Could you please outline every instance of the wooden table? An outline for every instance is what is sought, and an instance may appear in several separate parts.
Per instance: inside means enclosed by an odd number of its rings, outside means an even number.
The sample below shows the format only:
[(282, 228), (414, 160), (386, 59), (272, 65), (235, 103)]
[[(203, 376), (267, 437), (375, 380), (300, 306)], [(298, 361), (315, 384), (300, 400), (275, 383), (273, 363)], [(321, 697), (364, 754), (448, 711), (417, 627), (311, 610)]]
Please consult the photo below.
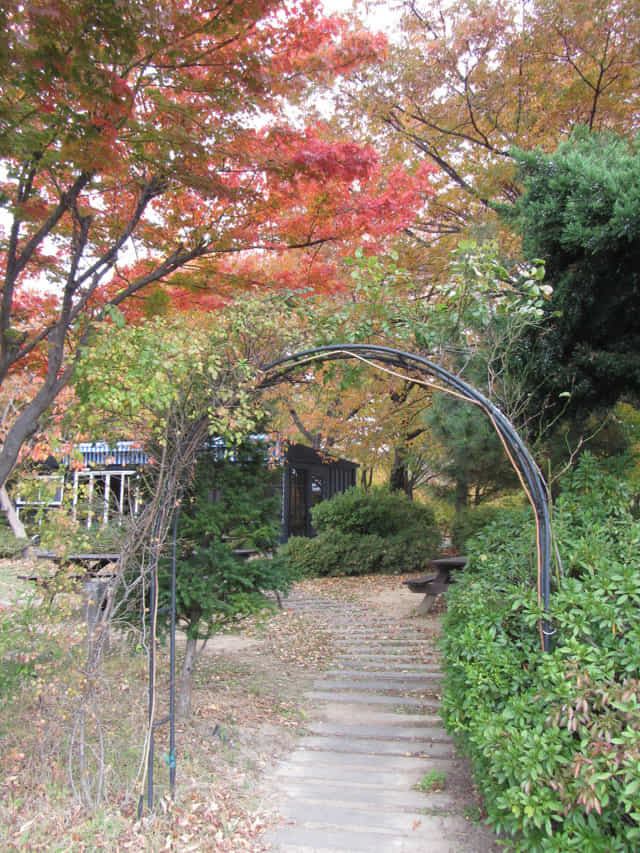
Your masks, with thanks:
[(449, 584), (455, 581), (455, 571), (463, 569), (467, 562), (467, 557), (462, 555), (434, 559), (430, 562), (430, 566), (435, 572), (416, 579), (410, 579), (404, 582), (411, 592), (423, 593), (424, 597), (416, 612), (422, 614), (430, 611), (437, 596), (447, 590)]

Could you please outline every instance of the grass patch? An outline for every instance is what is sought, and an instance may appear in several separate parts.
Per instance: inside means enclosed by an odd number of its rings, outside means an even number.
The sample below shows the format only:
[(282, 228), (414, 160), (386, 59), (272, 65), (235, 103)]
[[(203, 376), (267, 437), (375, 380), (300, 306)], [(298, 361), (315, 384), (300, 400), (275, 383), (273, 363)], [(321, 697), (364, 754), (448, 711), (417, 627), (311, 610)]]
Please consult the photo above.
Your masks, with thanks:
[(35, 561), (30, 561), (14, 559), (0, 559), (0, 605), (7, 605), (34, 592), (34, 586), (31, 582), (19, 579), (17, 575), (28, 575), (33, 573), (40, 567), (35, 566)]
[(415, 789), (427, 793), (439, 792), (444, 790), (446, 786), (446, 773), (441, 771), (431, 770), (416, 784)]

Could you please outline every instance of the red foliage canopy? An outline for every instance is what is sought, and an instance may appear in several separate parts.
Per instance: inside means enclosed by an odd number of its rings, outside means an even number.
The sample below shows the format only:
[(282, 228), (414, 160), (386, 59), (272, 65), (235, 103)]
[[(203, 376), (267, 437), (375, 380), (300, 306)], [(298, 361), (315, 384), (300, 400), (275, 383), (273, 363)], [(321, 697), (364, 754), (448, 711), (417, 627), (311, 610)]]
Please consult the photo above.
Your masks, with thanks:
[[(206, 278), (208, 308), (232, 294), (226, 284), (241, 281), (237, 273), (256, 252), (305, 251), (326, 243), (349, 246), (366, 234), (373, 241), (402, 227), (420, 205), (429, 180), (424, 171), (412, 176), (401, 170), (386, 178), (373, 150), (331, 139), (325, 127), (298, 129), (290, 122), (288, 104), (386, 50), (383, 38), (352, 30), (340, 18), (320, 16), (315, 2), (274, 0), (168, 0), (160, 5), (153, 0), (41, 0), (37, 3), (8, 0), (0, 11), (0, 80), (0, 135), (2, 156), (0, 202), (4, 208), (1, 269), (3, 285), (0, 307), (0, 381), (38, 353), (43, 380), (25, 404), (0, 453), (0, 484), (5, 480), (20, 447), (68, 379), (74, 356), (104, 304), (122, 305), (153, 283), (170, 281), (169, 298), (191, 304)], [(310, 254), (302, 263), (308, 283), (318, 284)], [(190, 296), (177, 300), (178, 287), (194, 280)], [(317, 269), (326, 274), (326, 258)]]

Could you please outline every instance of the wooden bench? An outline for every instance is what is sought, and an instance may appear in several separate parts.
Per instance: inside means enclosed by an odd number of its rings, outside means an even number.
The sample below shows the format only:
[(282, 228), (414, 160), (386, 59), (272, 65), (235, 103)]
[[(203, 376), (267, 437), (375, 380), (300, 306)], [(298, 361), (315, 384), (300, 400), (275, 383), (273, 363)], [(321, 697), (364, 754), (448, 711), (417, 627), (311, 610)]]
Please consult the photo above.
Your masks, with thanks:
[[(35, 558), (54, 563), (61, 567), (76, 565), (81, 570), (77, 573), (66, 575), (69, 580), (76, 582), (80, 582), (98, 577), (110, 579), (116, 576), (113, 572), (104, 574), (103, 569), (107, 566), (116, 562), (120, 558), (118, 553), (84, 553), (70, 554), (63, 557), (52, 552), (39, 551), (35, 553)], [(26, 575), (18, 575), (18, 579), (31, 581), (47, 590), (60, 576), (58, 569), (53, 574), (45, 575), (36, 574)]]
[(467, 556), (456, 556), (440, 558), (431, 561), (430, 565), (436, 572), (416, 579), (410, 579), (403, 582), (411, 592), (425, 594), (416, 611), (419, 614), (424, 614), (430, 611), (437, 596), (447, 590), (449, 584), (456, 579), (451, 575), (457, 570), (463, 569), (467, 562)]
[(79, 566), (80, 573), (64, 575), (77, 591), (81, 591), (83, 599), (83, 616), (87, 626), (87, 644), (92, 641), (95, 631), (100, 625), (102, 614), (111, 585), (116, 576), (115, 572), (103, 572), (105, 567), (118, 561), (120, 555), (116, 553), (101, 553), (85, 552), (68, 554), (63, 557), (53, 552), (39, 551), (35, 554), (36, 558), (57, 564), (60, 568), (52, 575), (19, 575), (19, 579), (31, 581), (43, 591), (47, 605), (50, 606), (59, 588), (55, 581), (60, 577), (60, 569), (64, 566)]
[(120, 556), (119, 553), (89, 552), (81, 552), (68, 554), (63, 557), (51, 551), (38, 551), (35, 556), (39, 559), (53, 562), (60, 565), (64, 564), (73, 565), (78, 565), (84, 568), (86, 574), (91, 575), (97, 574), (107, 565), (117, 562)]

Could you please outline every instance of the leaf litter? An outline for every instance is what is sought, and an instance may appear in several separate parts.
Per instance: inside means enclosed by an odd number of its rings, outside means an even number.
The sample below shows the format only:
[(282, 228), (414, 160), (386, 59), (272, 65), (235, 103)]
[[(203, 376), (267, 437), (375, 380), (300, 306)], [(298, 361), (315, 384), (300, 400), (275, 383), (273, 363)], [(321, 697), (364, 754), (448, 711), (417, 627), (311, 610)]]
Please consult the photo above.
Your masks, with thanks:
[[(109, 747), (106, 771), (107, 799), (96, 813), (89, 813), (72, 800), (66, 775), (67, 745), (79, 681), (63, 669), (52, 682), (28, 688), (9, 705), (0, 728), (0, 847), (4, 850), (91, 851), (95, 850), (206, 851), (262, 853), (267, 849), (260, 837), (266, 828), (280, 821), (278, 815), (262, 804), (260, 787), (271, 766), (293, 749), (310, 713), (303, 693), (335, 657), (331, 608), (301, 612), (273, 607), (238, 623), (232, 633), (212, 638), (196, 665), (191, 718), (176, 722), (177, 766), (175, 801), (168, 793), (168, 726), (156, 728), (155, 798), (153, 811), (137, 819), (140, 790), (130, 789), (139, 763), (147, 709), (146, 657), (116, 639), (105, 663), (105, 674), (100, 688), (101, 720)], [(374, 621), (391, 607), (404, 617), (417, 602), (402, 586), (402, 576), (310, 579), (297, 585), (295, 593), (326, 600), (332, 598), (364, 611)], [(168, 713), (169, 666), (166, 647), (158, 652), (157, 684), (159, 701), (157, 720)], [(415, 620), (415, 629), (429, 644), (437, 632), (437, 619)], [(387, 637), (395, 631), (387, 624)]]

